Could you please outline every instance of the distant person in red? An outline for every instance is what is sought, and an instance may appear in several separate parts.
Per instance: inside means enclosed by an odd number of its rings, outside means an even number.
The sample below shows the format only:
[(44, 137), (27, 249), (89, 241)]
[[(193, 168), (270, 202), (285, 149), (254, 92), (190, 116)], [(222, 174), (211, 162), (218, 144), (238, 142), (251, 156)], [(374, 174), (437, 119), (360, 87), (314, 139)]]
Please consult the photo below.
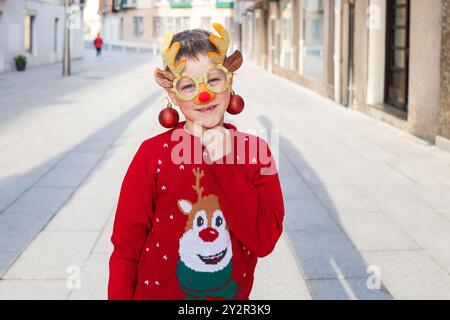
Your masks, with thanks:
[(102, 45), (103, 45), (103, 41), (100, 35), (100, 33), (98, 33), (96, 38), (94, 39), (93, 43), (96, 49), (97, 53), (96, 55), (97, 57), (101, 55)]

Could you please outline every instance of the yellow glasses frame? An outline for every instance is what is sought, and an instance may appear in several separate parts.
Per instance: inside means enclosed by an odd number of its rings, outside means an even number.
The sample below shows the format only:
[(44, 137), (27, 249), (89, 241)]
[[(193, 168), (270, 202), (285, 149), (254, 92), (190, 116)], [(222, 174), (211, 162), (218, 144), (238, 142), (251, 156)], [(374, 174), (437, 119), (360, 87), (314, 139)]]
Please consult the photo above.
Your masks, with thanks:
[[(225, 91), (229, 88), (232, 77), (232, 73), (225, 67), (221, 64), (214, 64), (207, 68), (203, 77), (196, 77), (185, 73), (177, 75), (173, 82), (172, 92), (174, 92), (177, 97), (182, 100), (187, 101), (193, 100), (199, 93), (200, 89), (200, 84), (205, 82), (207, 89), (215, 93), (221, 93)], [(224, 71), (226, 78), (226, 84), (223, 90), (217, 91), (209, 86), (207, 82), (207, 74), (213, 69), (218, 69)], [(177, 85), (178, 81), (185, 77), (187, 77), (193, 80), (196, 85), (196, 90), (188, 97), (183, 96), (178, 92)]]

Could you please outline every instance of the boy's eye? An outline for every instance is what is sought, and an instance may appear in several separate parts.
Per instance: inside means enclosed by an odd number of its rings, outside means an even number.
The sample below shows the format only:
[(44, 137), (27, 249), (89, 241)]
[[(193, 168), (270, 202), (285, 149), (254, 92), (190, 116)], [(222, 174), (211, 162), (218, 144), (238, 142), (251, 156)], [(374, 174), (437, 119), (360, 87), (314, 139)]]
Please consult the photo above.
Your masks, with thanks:
[(204, 224), (204, 219), (201, 217), (197, 217), (197, 226), (200, 227)]
[(182, 90), (186, 90), (195, 87), (192, 85), (189, 85), (182, 87)]

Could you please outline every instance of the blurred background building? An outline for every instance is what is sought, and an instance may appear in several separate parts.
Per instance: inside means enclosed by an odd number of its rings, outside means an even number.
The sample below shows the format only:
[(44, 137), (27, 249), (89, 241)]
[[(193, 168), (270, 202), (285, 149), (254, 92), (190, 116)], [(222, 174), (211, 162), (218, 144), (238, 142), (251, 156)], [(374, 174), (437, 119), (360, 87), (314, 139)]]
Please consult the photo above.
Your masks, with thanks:
[[(63, 53), (63, 43), (65, 12), (65, 4), (64, 0), (0, 0), (0, 73), (6, 71), (14, 70), (14, 57), (20, 54), (27, 56), (27, 67), (33, 67), (62, 61)], [(71, 3), (76, 4), (80, 10), (71, 12), (76, 16), (76, 22), (70, 30), (70, 40), (71, 54), (72, 58), (81, 58), (83, 55), (83, 7), (84, 1), (75, 1), (71, 0)]]
[(292, 80), (340, 103), (392, 124), (420, 137), (450, 150), (450, 43), (449, 32), (450, 24), (450, 0), (293, 0), (256, 0), (242, 12), (242, 48), (248, 58), (264, 68)]
[[(102, 31), (105, 41), (118, 41), (135, 42), (154, 45), (158, 46), (167, 31), (179, 32), (180, 30), (199, 28), (211, 29), (211, 22), (218, 22), (222, 24), (234, 35), (239, 35), (239, 31), (234, 21), (234, 0), (100, 0), (100, 9), (102, 16)], [(230, 50), (239, 46), (239, 37), (232, 37), (233, 42), (230, 46)]]

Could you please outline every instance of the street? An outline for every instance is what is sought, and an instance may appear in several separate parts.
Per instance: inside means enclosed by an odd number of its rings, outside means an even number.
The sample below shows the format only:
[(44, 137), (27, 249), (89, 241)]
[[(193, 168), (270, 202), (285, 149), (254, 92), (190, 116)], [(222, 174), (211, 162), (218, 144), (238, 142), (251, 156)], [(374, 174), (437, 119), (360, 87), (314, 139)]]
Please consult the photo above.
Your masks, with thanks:
[[(235, 124), (240, 131), (267, 130), (273, 134), (279, 131), (278, 165), (285, 203), (284, 232), (273, 254), (259, 260), (251, 299), (450, 299), (450, 154), (404, 131), (340, 105), (296, 84), (253, 65), (244, 59), (243, 67), (235, 74), (233, 90), (245, 99), (246, 109), (238, 116), (226, 115), (226, 121)], [(112, 52), (105, 52), (103, 59), (95, 59), (94, 50), (85, 50), (85, 58), (73, 61), (72, 76), (62, 79), (60, 63), (33, 68), (23, 72), (0, 73), (0, 299), (107, 299), (108, 260), (112, 250), (110, 239), (121, 182), (128, 166), (141, 142), (165, 130), (158, 122), (158, 114), (165, 105), (163, 90), (153, 81), (153, 69), (162, 64), (160, 55)]]

